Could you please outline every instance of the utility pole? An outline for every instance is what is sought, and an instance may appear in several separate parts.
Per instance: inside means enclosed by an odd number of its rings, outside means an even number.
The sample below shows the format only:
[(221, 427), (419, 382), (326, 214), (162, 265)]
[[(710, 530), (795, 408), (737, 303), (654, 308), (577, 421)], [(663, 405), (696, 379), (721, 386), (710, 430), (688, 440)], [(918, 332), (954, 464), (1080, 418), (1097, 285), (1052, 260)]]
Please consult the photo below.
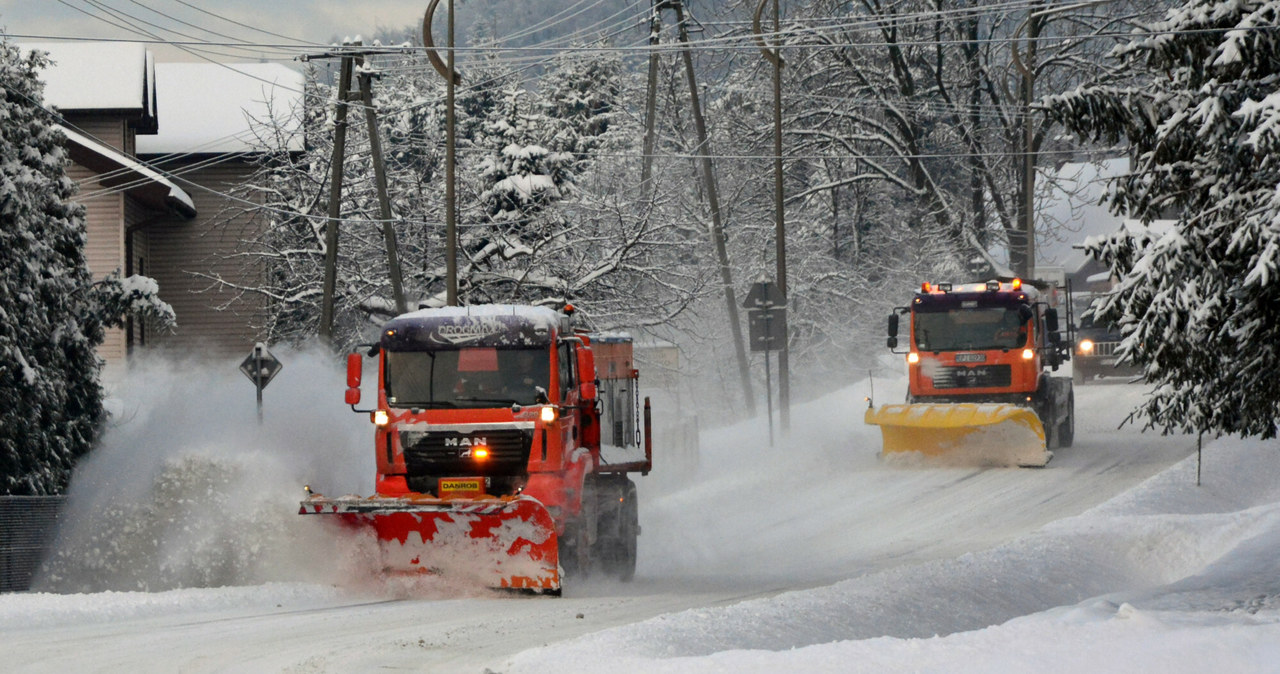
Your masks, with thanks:
[(446, 248), (447, 306), (458, 306), (456, 195), (456, 122), (455, 99), (456, 95), (455, 29), (454, 0), (448, 0), (448, 19), (447, 38), (448, 42), (446, 87), (447, 91), (446, 129), (446, 154), (446, 206), (447, 210), (446, 225), (447, 244)]
[[(1038, 152), (1035, 146), (1034, 128), (1031, 116), (1036, 78), (1037, 45), (1046, 17), (1106, 3), (1113, 0), (1089, 0), (1069, 5), (1049, 6), (1047, 0), (1040, 0), (1039, 9), (1030, 11), (1014, 32), (1010, 46), (1012, 61), (1021, 76), (1020, 89), (1020, 101), (1022, 109), (1022, 146), (1023, 154), (1022, 169), (1020, 237), (1010, 236), (1011, 259), (1013, 250), (1021, 249), (1024, 255), (1023, 264), (1015, 271), (1025, 278), (1032, 278), (1035, 272), (1035, 165)], [(1027, 43), (1025, 60), (1019, 53), (1017, 41), (1025, 28)], [(1021, 247), (1017, 245), (1019, 238), (1023, 239)]]
[(721, 218), (720, 205), (705, 123), (702, 113), (688, 35), (687, 24), (681, 0), (672, 0), (671, 4), (676, 12), (679, 38), (683, 45), (683, 59), (690, 90), (691, 106), (698, 139), (697, 151), (700, 157), (704, 184), (712, 220), (712, 236), (718, 261), (744, 397), (749, 413), (754, 416), (756, 409), (733, 284)]
[(431, 25), (434, 12), (440, 0), (432, 0), (424, 16), (423, 29), (424, 48), (429, 61), (446, 81), (446, 295), (447, 306), (458, 306), (457, 262), (456, 191), (455, 182), (456, 145), (455, 89), (461, 78), (456, 69), (455, 59), (454, 10), (453, 0), (447, 0), (447, 63), (441, 62), (431, 36)]
[[(787, 291), (787, 277), (785, 241), (784, 177), (782, 151), (782, 123), (781, 74), (784, 63), (777, 47), (769, 48), (762, 37), (761, 16), (768, 0), (760, 0), (753, 19), (753, 31), (765, 58), (773, 67), (774, 139), (774, 180), (776, 284), (786, 303)], [(784, 338), (779, 346), (779, 412), (783, 434), (789, 432), (790, 423), (789, 384), (789, 340)], [(779, 0), (773, 0), (773, 12), (775, 40), (780, 31), (780, 17)]]
[(655, 149), (655, 125), (657, 82), (659, 71), (659, 58), (657, 50), (661, 28), (661, 11), (668, 0), (651, 0), (649, 43), (651, 50), (649, 56), (645, 114), (645, 133), (643, 147), (641, 187), (641, 194), (649, 193), (652, 189), (651, 183), (653, 154)]
[(376, 113), (372, 97), (372, 74), (362, 68), (359, 77), (360, 92), (353, 94), (351, 88), (354, 69), (363, 65), (365, 56), (388, 52), (384, 48), (367, 51), (348, 49), (363, 46), (359, 41), (344, 46), (343, 51), (301, 56), (303, 61), (321, 58), (341, 57), (336, 101), (334, 142), (331, 165), (328, 217), (325, 229), (325, 256), (321, 315), (318, 335), (327, 343), (332, 341), (341, 209), (342, 185), (344, 176), (346, 141), (348, 126), (348, 107), (354, 100), (363, 104), (369, 137), (379, 203), (381, 224), (387, 252), (390, 279), (394, 301), (399, 313), (405, 313), (407, 309), (389, 198), (385, 163), (382, 151)]
[(347, 115), (354, 56), (349, 54), (342, 56), (341, 61), (335, 116), (334, 148), (331, 163), (330, 190), (325, 236), (325, 262), (319, 335), (326, 344), (332, 341), (339, 231), (339, 220), (341, 213), (341, 195), (345, 158), (345, 145), (347, 129)]
[(1027, 18), (1019, 27), (1019, 31), (1025, 27), (1027, 32), (1026, 61), (1019, 55), (1015, 40), (1011, 45), (1011, 54), (1016, 67), (1021, 76), (1020, 88), (1022, 109), (1021, 121), (1023, 134), (1022, 189), (1023, 202), (1021, 208), (1022, 249), (1024, 256), (1021, 267), (1017, 272), (1024, 278), (1033, 278), (1035, 273), (1035, 215), (1034, 211), (1035, 167), (1034, 127), (1031, 115), (1031, 105), (1033, 100), (1036, 75), (1035, 69), (1037, 46), (1036, 40), (1039, 36), (1042, 23), (1041, 16), (1035, 12), (1030, 12)]
[(398, 250), (395, 232), (392, 222), (392, 213), (389, 198), (385, 162), (380, 141), (380, 133), (372, 96), (372, 73), (362, 69), (359, 76), (362, 101), (364, 105), (379, 204), (383, 235), (387, 252), (390, 279), (397, 313), (402, 314), (408, 311), (407, 304), (403, 289), (401, 269), (398, 258)]

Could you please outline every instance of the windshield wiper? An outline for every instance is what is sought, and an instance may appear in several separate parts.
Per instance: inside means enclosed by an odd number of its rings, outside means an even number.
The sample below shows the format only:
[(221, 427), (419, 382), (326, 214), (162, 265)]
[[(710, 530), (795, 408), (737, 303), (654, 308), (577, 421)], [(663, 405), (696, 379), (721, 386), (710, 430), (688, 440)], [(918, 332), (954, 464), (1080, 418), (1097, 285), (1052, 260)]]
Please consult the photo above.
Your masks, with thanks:
[(489, 398), (467, 397), (457, 397), (455, 400), (473, 402), (486, 402), (512, 404), (519, 404), (518, 400), (511, 398)]

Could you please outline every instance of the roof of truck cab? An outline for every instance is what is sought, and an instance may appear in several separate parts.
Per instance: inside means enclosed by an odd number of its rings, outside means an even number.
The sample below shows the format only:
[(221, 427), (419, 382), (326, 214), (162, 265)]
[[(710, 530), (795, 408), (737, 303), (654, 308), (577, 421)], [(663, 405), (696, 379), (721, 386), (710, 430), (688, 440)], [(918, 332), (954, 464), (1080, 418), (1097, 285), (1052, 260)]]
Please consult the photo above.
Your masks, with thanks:
[(429, 319), (434, 318), (508, 316), (519, 317), (530, 322), (543, 322), (552, 327), (558, 326), (561, 313), (549, 308), (538, 306), (502, 304), (482, 304), (476, 305), (427, 308), (404, 314), (397, 318)]
[(964, 290), (947, 292), (935, 291), (924, 293), (917, 293), (912, 307), (933, 308), (968, 308), (961, 305), (965, 302), (977, 302), (971, 307), (1009, 306), (1016, 303), (1034, 303), (1039, 298), (1035, 288), (1030, 286), (1023, 286), (1020, 290), (980, 291)]
[(424, 309), (404, 314), (388, 322), (382, 330), (382, 345), (394, 350), (411, 349), (459, 348), (465, 346), (528, 346), (549, 344), (559, 326), (561, 314), (549, 308), (523, 305), (502, 305), (495, 304)]

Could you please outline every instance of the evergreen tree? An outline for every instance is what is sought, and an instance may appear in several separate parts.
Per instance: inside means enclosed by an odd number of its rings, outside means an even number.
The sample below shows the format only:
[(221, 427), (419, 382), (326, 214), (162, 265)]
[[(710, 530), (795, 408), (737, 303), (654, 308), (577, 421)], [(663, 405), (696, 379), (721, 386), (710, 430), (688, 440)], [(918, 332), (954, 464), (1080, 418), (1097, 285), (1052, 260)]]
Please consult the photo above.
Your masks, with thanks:
[(68, 161), (64, 137), (41, 107), (43, 87), (36, 75), (48, 62), (40, 52), (23, 56), (18, 47), (0, 41), (0, 339), (0, 493), (19, 495), (55, 494), (66, 488), (74, 462), (90, 450), (103, 413), (101, 389), (97, 380), (100, 364), (94, 350), (104, 339), (104, 328), (121, 323), (121, 316), (142, 308), (142, 313), (172, 321), (172, 310), (156, 301), (154, 283), (148, 279), (110, 277), (95, 284), (86, 265), (84, 208), (70, 201), (75, 187), (64, 171)]
[(1053, 113), (1075, 132), (1108, 142), (1129, 140), (1133, 171), (1116, 183), (1112, 208), (1150, 223), (1161, 218), (1177, 218), (1171, 227), (1133, 227), (1089, 244), (1090, 252), (1110, 266), (1120, 285), (1097, 309), (1101, 318), (1118, 324), (1125, 335), (1121, 348), (1122, 357), (1142, 365), (1154, 392), (1138, 413), (1165, 431), (1221, 432), (1275, 437), (1280, 397), (1273, 375), (1280, 367), (1280, 150), (1280, 2), (1273, 0), (1190, 0), (1147, 28), (1114, 54), (1123, 64), (1150, 74), (1147, 82), (1131, 87), (1088, 87), (1048, 100)]

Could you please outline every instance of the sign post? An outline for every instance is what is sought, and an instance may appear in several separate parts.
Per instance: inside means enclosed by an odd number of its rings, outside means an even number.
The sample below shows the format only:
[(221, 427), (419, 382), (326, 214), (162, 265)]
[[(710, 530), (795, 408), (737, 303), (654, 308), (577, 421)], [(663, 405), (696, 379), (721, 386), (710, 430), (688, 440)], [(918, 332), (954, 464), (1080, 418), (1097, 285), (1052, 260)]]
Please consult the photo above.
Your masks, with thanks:
[(774, 439), (772, 412), (772, 366), (770, 360), (770, 351), (784, 349), (787, 340), (786, 300), (780, 288), (772, 282), (764, 281), (753, 284), (744, 302), (744, 308), (748, 309), (749, 333), (749, 342), (752, 351), (765, 351), (767, 412), (770, 443), (773, 447)]
[(258, 341), (249, 355), (240, 365), (239, 369), (255, 384), (257, 401), (257, 411), (259, 424), (261, 424), (263, 417), (262, 405), (263, 401), (262, 391), (278, 373), (283, 369), (283, 365), (270, 353), (264, 343)]

